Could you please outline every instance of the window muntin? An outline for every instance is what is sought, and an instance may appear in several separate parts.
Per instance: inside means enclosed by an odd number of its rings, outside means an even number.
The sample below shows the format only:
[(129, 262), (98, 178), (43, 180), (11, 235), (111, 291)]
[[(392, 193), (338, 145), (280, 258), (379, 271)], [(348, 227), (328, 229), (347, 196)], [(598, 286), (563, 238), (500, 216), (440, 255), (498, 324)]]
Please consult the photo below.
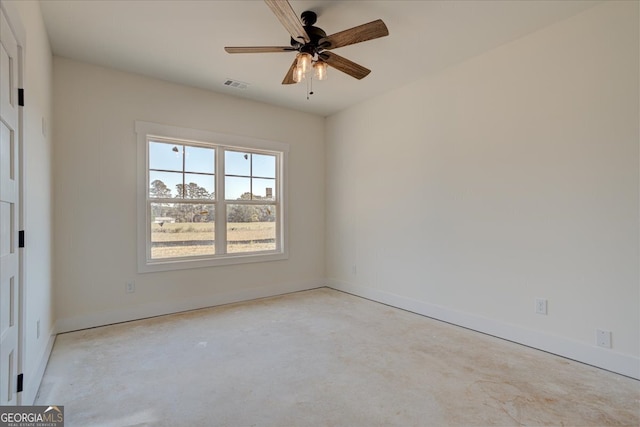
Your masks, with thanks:
[(243, 151), (225, 150), (225, 201), (230, 202), (226, 206), (227, 236), (226, 253), (240, 253), (277, 250), (277, 193), (276, 189), (277, 155)]
[(225, 153), (225, 200), (276, 200), (276, 171), (277, 159), (275, 155), (227, 150)]
[[(248, 150), (236, 151), (220, 146), (195, 146), (188, 143), (168, 140), (159, 141), (155, 138), (148, 141), (150, 226), (149, 261), (216, 255), (214, 205), (207, 205), (204, 201), (215, 201), (215, 154), (224, 155), (225, 184), (222, 211), (226, 211), (226, 243), (218, 245), (218, 251), (223, 254), (274, 251), (278, 249), (276, 221), (277, 203), (275, 195), (277, 155)], [(254, 170), (259, 171), (267, 176), (255, 176)], [(256, 205), (258, 199), (264, 204)]]
[[(215, 157), (216, 149), (212, 147), (206, 147), (194, 146), (176, 142), (161, 142), (151, 138), (148, 143), (149, 197), (156, 198), (197, 199), (215, 199)], [(165, 191), (158, 192), (159, 188)]]
[[(153, 124), (145, 122), (136, 122), (140, 152), (144, 157), (144, 182), (144, 214), (143, 218), (144, 230), (139, 231), (139, 271), (144, 272), (281, 259), (287, 258), (284, 198), (284, 168), (288, 148), (286, 144)], [(160, 128), (165, 132), (153, 132)]]

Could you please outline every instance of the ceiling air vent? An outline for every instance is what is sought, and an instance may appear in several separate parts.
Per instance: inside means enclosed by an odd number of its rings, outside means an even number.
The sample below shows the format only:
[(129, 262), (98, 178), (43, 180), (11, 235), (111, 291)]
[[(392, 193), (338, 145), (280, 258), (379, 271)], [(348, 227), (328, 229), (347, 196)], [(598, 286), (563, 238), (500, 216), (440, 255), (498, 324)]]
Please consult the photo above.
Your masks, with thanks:
[(227, 79), (224, 83), (224, 85), (230, 87), (240, 89), (247, 89), (249, 85), (248, 83), (240, 81), (229, 79)]

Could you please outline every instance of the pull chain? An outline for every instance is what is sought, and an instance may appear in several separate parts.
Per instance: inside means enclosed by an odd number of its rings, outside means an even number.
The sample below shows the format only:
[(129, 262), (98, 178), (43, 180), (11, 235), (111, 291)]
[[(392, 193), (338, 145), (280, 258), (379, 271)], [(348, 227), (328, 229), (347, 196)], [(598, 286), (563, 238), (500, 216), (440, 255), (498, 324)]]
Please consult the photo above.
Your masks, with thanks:
[(311, 75), (309, 79), (307, 81), (307, 98), (305, 99), (309, 100), (310, 99), (309, 96), (314, 94), (313, 89), (313, 76)]

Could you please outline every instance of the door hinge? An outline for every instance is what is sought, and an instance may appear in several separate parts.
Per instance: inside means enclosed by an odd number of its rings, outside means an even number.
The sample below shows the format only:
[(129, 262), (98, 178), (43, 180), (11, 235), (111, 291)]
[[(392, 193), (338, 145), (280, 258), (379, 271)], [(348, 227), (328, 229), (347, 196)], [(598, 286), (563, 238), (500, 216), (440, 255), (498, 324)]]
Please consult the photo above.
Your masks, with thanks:
[(23, 88), (19, 88), (18, 91), (18, 105), (20, 106), (24, 106), (24, 90)]
[(22, 373), (17, 376), (17, 391), (18, 393), (23, 391), (23, 380), (24, 376), (23, 373)]
[(18, 247), (20, 248), (24, 248), (25, 246), (25, 232), (24, 230), (20, 230), (19, 233), (19, 242)]

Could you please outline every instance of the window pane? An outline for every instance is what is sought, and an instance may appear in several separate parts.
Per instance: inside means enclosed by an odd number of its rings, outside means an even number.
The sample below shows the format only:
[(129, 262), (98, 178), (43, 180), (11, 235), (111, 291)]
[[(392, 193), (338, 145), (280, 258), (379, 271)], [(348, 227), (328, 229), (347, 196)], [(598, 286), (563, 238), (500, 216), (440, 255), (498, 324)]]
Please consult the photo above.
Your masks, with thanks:
[(185, 172), (197, 172), (213, 174), (215, 170), (215, 150), (212, 148), (197, 147), (191, 146), (185, 146)]
[(255, 199), (264, 199), (275, 200), (276, 195), (275, 190), (275, 179), (262, 179), (252, 178), (252, 192)]
[(169, 204), (151, 203), (151, 259), (174, 258), (215, 254), (214, 206), (205, 204)]
[(267, 178), (275, 178), (276, 164), (276, 156), (270, 155), (253, 154), (252, 159), (253, 164), (252, 165), (252, 176), (255, 176)]
[(186, 189), (184, 198), (193, 199), (213, 199), (215, 188), (215, 181), (213, 175), (189, 174), (185, 174)]
[(227, 253), (270, 251), (276, 249), (276, 207), (273, 205), (247, 205), (233, 204), (227, 206)]
[(172, 198), (178, 196), (178, 189), (182, 187), (182, 181), (183, 177), (182, 173), (172, 172), (167, 172), (149, 171), (149, 197), (154, 198)]
[(250, 178), (232, 177), (225, 177), (225, 196), (226, 200), (250, 199)]
[(250, 176), (250, 158), (251, 154), (245, 152), (225, 151), (225, 175), (235, 175)]
[(149, 168), (154, 169), (169, 170), (182, 171), (182, 152), (184, 145), (156, 142), (149, 141)]

